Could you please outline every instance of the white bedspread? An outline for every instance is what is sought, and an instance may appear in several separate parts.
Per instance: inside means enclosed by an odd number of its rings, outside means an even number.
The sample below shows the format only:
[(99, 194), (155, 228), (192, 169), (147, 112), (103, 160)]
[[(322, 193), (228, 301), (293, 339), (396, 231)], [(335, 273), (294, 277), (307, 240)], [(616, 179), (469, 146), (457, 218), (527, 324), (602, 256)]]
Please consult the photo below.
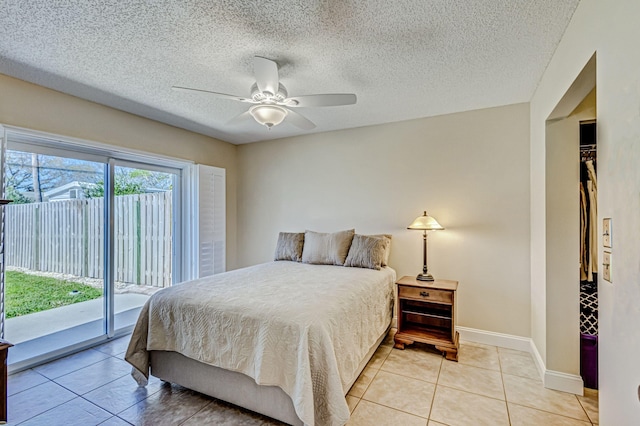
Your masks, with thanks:
[(282, 261), (253, 266), (181, 284), (159, 291), (148, 300), (140, 314), (125, 359), (147, 378), (149, 370), (148, 350), (175, 351), (195, 360), (250, 376), (259, 384), (278, 386), (291, 397), (298, 417), (307, 425), (343, 425), (349, 420), (349, 411), (344, 395), (357, 373), (358, 366), (376, 340), (390, 324), (395, 271), (387, 267), (379, 271), (338, 266), (313, 265)]

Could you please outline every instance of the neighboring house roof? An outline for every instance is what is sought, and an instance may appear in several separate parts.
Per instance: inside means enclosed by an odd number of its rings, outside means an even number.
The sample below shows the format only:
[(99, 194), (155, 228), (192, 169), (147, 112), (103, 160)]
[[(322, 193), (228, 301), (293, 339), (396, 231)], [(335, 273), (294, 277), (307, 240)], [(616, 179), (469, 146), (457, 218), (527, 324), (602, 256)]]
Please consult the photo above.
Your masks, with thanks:
[(50, 201), (53, 200), (61, 200), (79, 198), (85, 198), (84, 194), (84, 190), (95, 185), (95, 184), (84, 182), (73, 181), (63, 185), (51, 189), (47, 191), (43, 192), (43, 198)]

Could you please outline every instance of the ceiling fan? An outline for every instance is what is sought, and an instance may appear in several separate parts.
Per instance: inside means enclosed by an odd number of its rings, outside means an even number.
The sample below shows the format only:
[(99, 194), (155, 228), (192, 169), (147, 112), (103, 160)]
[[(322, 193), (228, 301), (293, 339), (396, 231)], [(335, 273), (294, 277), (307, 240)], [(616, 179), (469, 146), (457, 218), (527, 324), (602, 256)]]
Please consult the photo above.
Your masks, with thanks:
[(318, 94), (289, 97), (286, 88), (279, 82), (278, 67), (277, 63), (264, 57), (255, 56), (253, 61), (254, 65), (254, 73), (256, 81), (251, 88), (251, 94), (249, 98), (204, 90), (179, 86), (172, 86), (173, 90), (207, 93), (223, 99), (228, 99), (253, 104), (248, 110), (231, 119), (227, 124), (233, 124), (241, 121), (251, 116), (259, 123), (265, 126), (269, 129), (281, 123), (286, 119), (292, 124), (304, 130), (310, 130), (316, 127), (315, 124), (300, 114), (291, 109), (301, 107), (324, 107), (356, 104), (357, 99), (355, 94)]

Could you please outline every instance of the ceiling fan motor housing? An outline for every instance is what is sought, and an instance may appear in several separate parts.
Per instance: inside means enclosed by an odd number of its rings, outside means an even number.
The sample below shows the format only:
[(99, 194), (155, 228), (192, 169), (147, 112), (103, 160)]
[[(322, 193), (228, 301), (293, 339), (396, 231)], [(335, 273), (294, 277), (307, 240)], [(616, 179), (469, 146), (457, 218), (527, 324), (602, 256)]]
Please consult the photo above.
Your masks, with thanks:
[(255, 102), (262, 103), (270, 103), (279, 104), (284, 102), (288, 94), (286, 88), (279, 82), (278, 92), (276, 94), (272, 94), (268, 92), (262, 92), (258, 87), (256, 82), (251, 87), (251, 97)]

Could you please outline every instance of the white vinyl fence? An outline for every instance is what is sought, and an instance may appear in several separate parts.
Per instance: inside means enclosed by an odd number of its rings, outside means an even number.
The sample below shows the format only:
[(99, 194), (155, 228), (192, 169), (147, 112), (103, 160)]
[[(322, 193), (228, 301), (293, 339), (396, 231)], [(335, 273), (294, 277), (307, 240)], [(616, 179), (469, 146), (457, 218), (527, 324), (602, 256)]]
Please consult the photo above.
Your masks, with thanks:
[[(92, 198), (14, 205), (6, 205), (5, 210), (5, 265), (38, 271), (62, 273), (91, 278), (104, 278), (104, 198)], [(114, 269), (115, 281), (130, 284), (166, 287), (171, 285), (172, 243), (172, 192), (166, 192), (116, 196), (114, 206), (114, 246), (115, 262)]]

